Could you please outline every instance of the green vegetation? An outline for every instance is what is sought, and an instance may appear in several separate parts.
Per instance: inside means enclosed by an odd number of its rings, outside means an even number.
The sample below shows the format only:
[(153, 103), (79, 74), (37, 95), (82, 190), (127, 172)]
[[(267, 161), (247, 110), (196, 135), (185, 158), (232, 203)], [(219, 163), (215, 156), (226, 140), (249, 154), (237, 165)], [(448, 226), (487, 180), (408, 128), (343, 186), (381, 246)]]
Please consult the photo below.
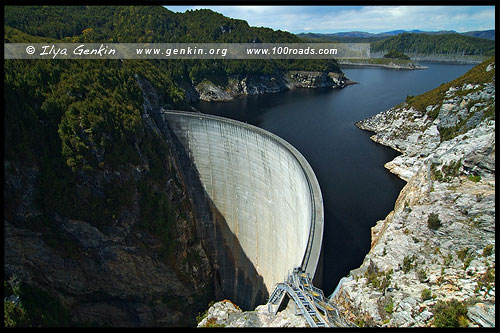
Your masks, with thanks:
[(403, 53), (395, 50), (396, 49), (391, 49), (389, 52), (384, 55), (384, 58), (398, 59), (402, 59), (409, 60), (410, 58), (410, 57)]
[(479, 279), (477, 281), (477, 285), (475, 289), (475, 293), (479, 293), (483, 287), (488, 293), (495, 285), (495, 269), (492, 267), (488, 267), (486, 272), (482, 274), (481, 275)]
[[(486, 68), (489, 64), (494, 63), (494, 57), (491, 57), (471, 69), (463, 75), (458, 78), (447, 83), (443, 83), (438, 87), (423, 94), (416, 96), (411, 96), (407, 99), (408, 107), (412, 107), (423, 112), (425, 112), (427, 106), (432, 105), (438, 105), (437, 110), (439, 112), (439, 107), (445, 98), (445, 92), (451, 87), (461, 87), (465, 84), (480, 84), (490, 82), (492, 81), (495, 74), (495, 68), (488, 72), (487, 73)], [(438, 113), (429, 111), (428, 115), (433, 119), (437, 118)]]
[(489, 244), (485, 246), (482, 253), (483, 256), (486, 257), (490, 256), (494, 251), (494, 245), (490, 244)]
[[(462, 87), (467, 84), (480, 85), (484, 83), (492, 82), (495, 75), (495, 70), (494, 68), (489, 71), (486, 71), (487, 66), (495, 62), (494, 57), (491, 57), (471, 69), (466, 73), (460, 77), (452, 81), (445, 83), (434, 89), (418, 96), (408, 96), (405, 102), (407, 109), (411, 107), (422, 112), (426, 112), (431, 119), (437, 119), (442, 103), (445, 98), (445, 93), (452, 87)], [(470, 112), (467, 118), (461, 120), (456, 126), (448, 127), (438, 127), (440, 134), (441, 141), (449, 140), (459, 135), (464, 133), (468, 130), (467, 126), (468, 120), (476, 113)], [(481, 121), (485, 119), (495, 119), (495, 108), (494, 101), (489, 101), (486, 107), (486, 111), (481, 115)], [(459, 95), (473, 90), (467, 90), (463, 92), (461, 90), (455, 94)], [(433, 106), (432, 110), (425, 110), (429, 106)], [(469, 109), (472, 106), (468, 105)]]
[(453, 257), (451, 253), (449, 253), (445, 258), (443, 255), (443, 266), (442, 268), (450, 266), (451, 263), (453, 259)]
[(341, 36), (333, 34), (318, 34), (310, 33), (297, 35), (306, 42), (333, 42), (356, 43), (370, 43), (371, 52), (386, 52), (390, 50), (405, 53), (411, 53), (425, 55), (442, 55), (454, 57), (473, 56), (489, 56), (494, 55), (495, 45), (494, 40), (490, 40), (459, 34), (435, 34), (413, 33), (406, 32), (393, 36), (373, 36), (363, 37)]
[(385, 272), (379, 272), (376, 266), (370, 265), (363, 276), (367, 279), (367, 283), (372, 285), (374, 288), (379, 290), (383, 292), (388, 288), (391, 283), (392, 276), (393, 270), (391, 269)]
[(173, 209), (165, 192), (163, 191), (156, 191), (153, 189), (151, 184), (141, 184), (139, 191), (141, 192), (141, 219), (139, 223), (139, 227), (147, 231), (161, 240), (162, 246), (160, 253), (166, 259), (173, 251), (175, 244), (175, 231), (176, 217)]
[(434, 325), (437, 327), (468, 327), (468, 321), (466, 317), (467, 313), (467, 307), (461, 302), (455, 299), (445, 302), (440, 300), (433, 306), (432, 311), (434, 314)]
[(437, 213), (430, 213), (428, 217), (428, 219), (427, 224), (429, 229), (436, 230), (440, 227), (442, 226), (441, 222)]
[(417, 271), (417, 277), (420, 282), (425, 282), (427, 279), (427, 277), (426, 273), (424, 269), (421, 269)]
[(413, 267), (416, 267), (416, 263), (414, 264), (415, 259), (416, 259), (415, 255), (411, 256), (405, 256), (403, 259), (403, 264), (402, 269), (404, 273), (408, 273)]
[[(164, 139), (144, 125), (141, 114), (144, 109), (144, 92), (158, 103), (153, 107), (184, 110), (190, 107), (185, 88), (206, 80), (224, 84), (233, 76), (276, 74), (288, 70), (305, 70), (340, 72), (336, 60), (241, 60), (227, 61), (198, 59), (181, 61), (145, 60), (62, 60), (50, 61), (28, 60), (5, 60), (4, 65), (4, 135), (5, 161), (10, 162), (5, 177), (19, 177), (23, 182), (29, 177), (29, 188), (33, 190), (34, 201), (30, 207), (40, 213), (25, 220), (17, 217), (17, 212), (25, 194), (24, 189), (5, 188), (5, 215), (11, 217), (13, 222), (40, 233), (44, 243), (67, 260), (80, 260), (84, 254), (83, 250), (58, 229), (58, 218), (84, 221), (101, 230), (114, 225), (125, 219), (135, 219), (132, 228), (148, 233), (160, 243), (160, 259), (178, 264), (173, 256), (177, 237), (177, 221), (187, 216), (189, 208), (170, 190), (169, 180), (179, 185), (170, 149)], [(245, 21), (231, 19), (209, 10), (199, 10), (178, 14), (159, 6), (6, 6), (4, 16), (4, 38), (7, 43), (26, 42), (40, 43), (55, 42), (89, 43), (106, 42), (152, 42), (156, 43), (193, 42), (265, 42), (300, 42), (299, 38), (287, 32), (251, 27)], [(20, 307), (5, 302), (6, 323), (11, 326), (64, 326), (68, 322), (62, 310), (48, 300), (47, 295), (28, 291), (23, 295)], [(58, 315), (41, 315), (42, 309), (54, 310)], [(145, 82), (153, 88), (143, 91), (139, 84)], [(187, 260), (196, 261), (195, 255), (191, 254)], [(40, 296), (47, 304), (39, 302)]]
[(435, 180), (445, 182), (450, 182), (453, 178), (458, 176), (460, 173), (460, 167), (462, 166), (462, 162), (459, 158), (459, 160), (449, 162), (449, 163), (442, 166), (439, 170), (435, 164), (431, 164), (431, 176), (433, 180)]
[(358, 327), (365, 327), (365, 322), (363, 318), (356, 318), (354, 323), (356, 323), (354, 324)]
[(479, 182), (481, 180), (481, 176), (479, 175), (474, 175), (472, 174), (468, 176), (468, 179), (474, 182)]
[(394, 310), (394, 304), (392, 298), (390, 298), (387, 304), (384, 308), (385, 312), (389, 313), (387, 314), (392, 314)]
[(414, 63), (410, 59), (392, 58), (370, 58), (368, 59), (345, 59), (341, 61), (343, 62), (347, 62), (355, 64), (377, 65), (388, 65), (392, 63), (393, 64), (403, 66), (408, 66)]
[(422, 290), (421, 295), (422, 300), (425, 301), (431, 299), (432, 299), (432, 294), (430, 290), (426, 288)]
[[(250, 27), (246, 21), (229, 18), (207, 9), (197, 10), (190, 10), (184, 13), (175, 13), (159, 6), (65, 6), (49, 7), (27, 6), (8, 6), (5, 10), (6, 40), (13, 42), (26, 41), (26, 36), (32, 35), (38, 38), (68, 42), (75, 42), (186, 43), (214, 42), (219, 43), (298, 43), (302, 40), (294, 35), (280, 30), (276, 31), (271, 29)], [(270, 74), (285, 70), (339, 71), (336, 60), (300, 60), (296, 59), (282, 60), (197, 60), (146, 62), (155, 67), (160, 76), (166, 76), (170, 79), (166, 82), (174, 88), (169, 96), (173, 99), (182, 95), (179, 84), (182, 78), (190, 78), (195, 84), (205, 79), (226, 81), (229, 75)], [(163, 81), (155, 80), (157, 84)]]
[[(87, 221), (96, 226), (106, 225), (119, 218), (121, 210), (132, 208), (136, 193), (141, 206), (142, 227), (165, 241), (165, 253), (171, 253), (173, 231), (165, 230), (174, 226), (178, 208), (168, 206), (167, 200), (159, 194), (164, 187), (154, 184), (172, 176), (167, 169), (166, 147), (156, 135), (144, 129), (141, 117), (144, 99), (137, 79), (147, 79), (157, 92), (160, 106), (181, 109), (187, 108), (186, 94), (182, 85), (188, 77), (195, 84), (205, 79), (227, 81), (228, 75), (267, 74), (290, 69), (339, 71), (335, 60), (321, 61), (297, 60), (263, 61), (221, 61), (209, 60), (163, 61), (65, 60), (57, 61), (7, 60), (5, 64), (5, 159), (38, 168), (35, 191), (37, 202), (44, 212), (42, 217), (48, 226), (55, 213), (69, 218)], [(298, 37), (288, 33), (265, 28), (252, 28), (244, 21), (231, 19), (209, 10), (189, 11), (183, 14), (176, 14), (160, 6), (148, 7), (94, 6), (6, 6), (5, 11), (5, 39), (9, 42), (222, 42), (298, 42)], [(140, 181), (132, 176), (130, 167), (137, 167), (145, 162), (150, 165), (140, 188)], [(7, 205), (15, 208), (17, 195), (12, 191), (8, 193)], [(102, 172), (121, 172), (121, 177), (102, 177)], [(89, 179), (101, 179), (96, 189), (90, 190)], [(48, 238), (49, 243), (55, 246), (60, 241)]]
[(438, 34), (434, 35), (428, 34), (404, 33), (382, 40), (371, 42), (371, 52), (381, 52), (389, 50), (393, 50), (405, 53), (412, 53), (432, 55), (434, 54), (449, 55), (477, 55), (490, 56), (494, 55), (495, 45), (494, 41), (457, 34)]
[(392, 278), (393, 270), (391, 269), (385, 272), (379, 272), (377, 268), (371, 265), (370, 265), (366, 272), (365, 272), (364, 276), (367, 280), (367, 283), (372, 285), (374, 288), (383, 292), (389, 287)]
[(462, 249), (457, 251), (457, 255), (459, 259), (463, 262), (463, 266), (464, 270), (468, 267), (470, 263), (474, 258), (474, 254), (469, 247), (466, 247)]
[(68, 309), (61, 305), (57, 299), (40, 289), (29, 285), (25, 283), (21, 283), (11, 288), (8, 283), (4, 280), (4, 296), (9, 297), (12, 295), (17, 296), (20, 301), (16, 304), (9, 300), (4, 300), (4, 323), (5, 327), (67, 327), (71, 325)]

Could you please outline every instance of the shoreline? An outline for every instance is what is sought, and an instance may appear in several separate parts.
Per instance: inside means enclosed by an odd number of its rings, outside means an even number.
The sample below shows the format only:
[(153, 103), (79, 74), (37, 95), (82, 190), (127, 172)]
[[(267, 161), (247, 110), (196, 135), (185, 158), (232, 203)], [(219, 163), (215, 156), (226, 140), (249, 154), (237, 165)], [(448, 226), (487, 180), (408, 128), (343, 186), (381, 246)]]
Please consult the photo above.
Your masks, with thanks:
[(422, 66), (416, 63), (398, 64), (391, 62), (387, 64), (379, 63), (354, 62), (350, 61), (344, 61), (338, 60), (339, 68), (356, 68), (360, 67), (375, 68), (401, 69), (412, 70), (419, 70), (428, 69), (428, 66)]

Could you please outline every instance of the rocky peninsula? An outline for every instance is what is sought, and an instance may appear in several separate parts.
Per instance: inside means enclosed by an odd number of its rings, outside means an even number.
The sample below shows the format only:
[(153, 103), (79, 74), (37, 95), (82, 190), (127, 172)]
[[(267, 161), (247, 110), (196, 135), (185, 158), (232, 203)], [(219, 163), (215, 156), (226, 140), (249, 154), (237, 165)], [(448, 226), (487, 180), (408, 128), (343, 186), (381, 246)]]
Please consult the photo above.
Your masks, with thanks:
[(249, 95), (259, 95), (268, 93), (272, 93), (299, 88), (323, 88), (327, 87), (336, 88), (341, 88), (354, 83), (345, 77), (344, 73), (340, 72), (296, 71), (285, 71), (273, 75), (267, 74), (257, 75), (233, 76), (229, 78), (226, 85), (216, 84), (209, 80), (205, 80), (197, 84), (190, 90), (191, 100), (214, 101), (228, 101)]
[(410, 60), (400, 59), (376, 58), (371, 58), (369, 59), (339, 59), (338, 62), (341, 67), (377, 67), (395, 69), (414, 70), (421, 69), (425, 69), (429, 67), (427, 67), (420, 65), (415, 62)]

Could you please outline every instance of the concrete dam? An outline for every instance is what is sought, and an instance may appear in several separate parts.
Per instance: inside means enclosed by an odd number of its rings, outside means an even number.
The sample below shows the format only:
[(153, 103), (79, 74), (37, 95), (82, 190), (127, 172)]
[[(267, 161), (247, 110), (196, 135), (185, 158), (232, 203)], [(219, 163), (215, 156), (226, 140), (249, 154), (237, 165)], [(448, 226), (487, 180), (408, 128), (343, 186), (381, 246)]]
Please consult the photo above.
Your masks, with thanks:
[(295, 266), (314, 277), (320, 260), (323, 231), (323, 205), (320, 187), (312, 169), (303, 156), (291, 145), (277, 136), (257, 127), (225, 118), (193, 112), (162, 111), (161, 115), (164, 124), (170, 128), (197, 171), (198, 185), (195, 184), (194, 176), (185, 176), (188, 187), (199, 187), (213, 206), (213, 211), (202, 216), (198, 232), (204, 238), (210, 240), (210, 251), (214, 258), (217, 282), (220, 286), (223, 297), (230, 299), (243, 308), (251, 308), (266, 301), (276, 284), (284, 281)]

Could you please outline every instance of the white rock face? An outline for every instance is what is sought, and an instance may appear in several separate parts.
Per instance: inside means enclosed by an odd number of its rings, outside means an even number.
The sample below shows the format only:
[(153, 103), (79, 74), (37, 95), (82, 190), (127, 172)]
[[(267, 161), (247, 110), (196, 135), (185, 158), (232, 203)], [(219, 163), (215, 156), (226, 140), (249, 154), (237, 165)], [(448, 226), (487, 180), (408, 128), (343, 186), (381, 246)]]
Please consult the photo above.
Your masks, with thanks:
[(209, 308), (207, 312), (207, 316), (199, 322), (198, 327), (213, 327), (217, 326), (222, 327), (309, 327), (304, 317), (300, 315), (295, 315), (293, 307), (290, 306), (275, 315), (268, 312), (267, 305), (258, 305), (254, 311), (246, 311), (244, 312), (229, 301), (225, 300), (216, 303)]
[[(436, 120), (411, 108), (394, 108), (357, 123), (358, 127), (375, 132), (373, 140), (403, 153), (384, 166), (407, 182), (396, 202), (394, 210), (372, 228), (372, 247), (360, 268), (350, 272), (349, 279), (345, 279), (332, 301), (342, 309), (345, 317), (360, 326), (418, 327), (434, 326), (433, 306), (439, 301), (457, 300), (466, 304), (468, 325), (472, 327), (494, 327), (495, 282), (494, 278), (495, 258), (495, 120), (487, 116), (489, 108), (495, 107), (494, 82), (483, 84), (466, 84), (448, 89)], [(440, 226), (432, 228), (428, 222), (433, 213), (438, 217)], [(448, 128), (457, 130), (450, 138), (441, 134)], [(429, 105), (425, 112), (434, 112), (440, 105)], [(453, 127), (457, 124), (467, 124), (473, 119), (469, 126)], [(495, 67), (491, 63), (490, 71)]]
[[(361, 266), (342, 279), (337, 291), (330, 301), (340, 309), (344, 319), (359, 326), (406, 327), (434, 327), (435, 311), (434, 305), (442, 301), (457, 300), (467, 307), (466, 323), (470, 327), (495, 327), (495, 119), (487, 115), (495, 108), (495, 81), (489, 83), (469, 84), (449, 88), (444, 94), (443, 103), (426, 106), (426, 113), (405, 106), (393, 108), (357, 123), (358, 128), (376, 132), (371, 138), (376, 142), (392, 147), (403, 154), (386, 164), (386, 168), (408, 182), (400, 194), (392, 211), (372, 228), (372, 246)], [(210, 313), (198, 326), (205, 326), (208, 320), (225, 326), (244, 327), (281, 326), (307, 326), (305, 320), (288, 309), (275, 316), (268, 314), (266, 306), (259, 306), (255, 311), (243, 312), (234, 310), (228, 305), (227, 314), (220, 314), (221, 320)], [(439, 220), (438, 227), (432, 227), (433, 215)], [(448, 137), (442, 135), (447, 129), (456, 131)], [(484, 69), (490, 73), (495, 67), (493, 62)], [(437, 113), (435, 120), (427, 113)]]

